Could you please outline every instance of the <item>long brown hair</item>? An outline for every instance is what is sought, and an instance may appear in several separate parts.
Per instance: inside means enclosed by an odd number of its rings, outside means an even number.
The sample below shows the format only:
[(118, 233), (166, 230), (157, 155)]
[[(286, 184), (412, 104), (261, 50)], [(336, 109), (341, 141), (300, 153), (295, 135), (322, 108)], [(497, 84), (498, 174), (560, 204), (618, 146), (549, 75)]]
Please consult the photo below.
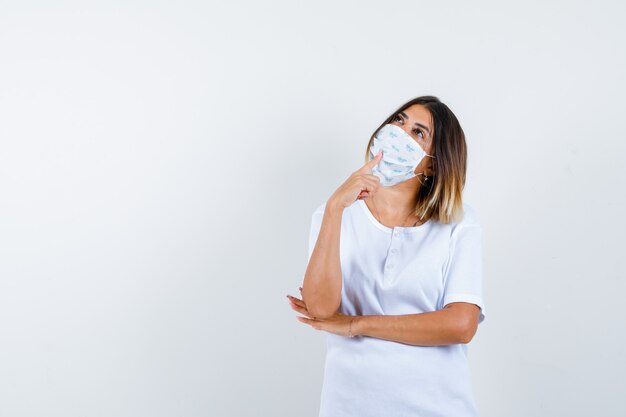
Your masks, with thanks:
[(430, 177), (419, 189), (416, 200), (415, 215), (423, 221), (431, 219), (446, 224), (460, 221), (463, 216), (462, 192), (465, 185), (467, 161), (467, 149), (464, 132), (458, 120), (452, 111), (436, 97), (428, 95), (415, 98), (402, 105), (386, 119), (381, 124), (371, 136), (366, 149), (365, 156), (365, 162), (372, 160), (369, 150), (371, 144), (378, 131), (386, 124), (392, 122), (398, 113), (411, 106), (417, 104), (421, 105), (428, 109), (433, 119), (433, 151), (432, 167), (435, 173), (434, 177)]

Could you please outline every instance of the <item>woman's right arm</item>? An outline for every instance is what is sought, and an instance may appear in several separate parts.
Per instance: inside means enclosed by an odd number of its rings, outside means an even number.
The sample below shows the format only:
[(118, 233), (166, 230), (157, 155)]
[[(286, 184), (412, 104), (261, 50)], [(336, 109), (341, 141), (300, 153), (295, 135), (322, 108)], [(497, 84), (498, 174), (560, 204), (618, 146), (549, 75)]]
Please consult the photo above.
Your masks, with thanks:
[(339, 308), (341, 303), (342, 275), (340, 260), (340, 235), (343, 210), (358, 199), (367, 198), (376, 192), (380, 183), (380, 179), (371, 173), (372, 168), (381, 160), (383, 154), (379, 153), (376, 157), (354, 172), (333, 194), (327, 201), (323, 215), (320, 230), (307, 266), (302, 287), (302, 297), (312, 317), (321, 318), (331, 317)]
[(312, 316), (318, 318), (326, 318), (331, 316), (338, 310), (341, 301), (342, 279), (339, 250), (341, 223), (344, 208), (329, 200), (326, 204), (321, 223), (321, 227), (307, 266), (302, 287), (302, 296), (305, 301), (307, 309)]

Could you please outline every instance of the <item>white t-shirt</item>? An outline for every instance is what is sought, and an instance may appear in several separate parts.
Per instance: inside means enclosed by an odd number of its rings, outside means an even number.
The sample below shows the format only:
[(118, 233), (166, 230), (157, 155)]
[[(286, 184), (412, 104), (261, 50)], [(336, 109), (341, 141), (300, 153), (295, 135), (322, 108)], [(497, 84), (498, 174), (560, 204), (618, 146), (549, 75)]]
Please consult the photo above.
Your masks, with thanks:
[[(405, 315), (439, 310), (449, 303), (462, 301), (477, 304), (481, 309), (479, 324), (484, 320), (485, 312), (482, 294), (482, 229), (474, 209), (464, 203), (465, 215), (459, 223), (446, 225), (432, 220), (416, 227), (388, 227), (378, 222), (363, 200), (358, 200), (343, 211), (340, 238), (340, 258), (343, 284), (342, 288), (340, 312), (351, 315)], [(478, 417), (474, 401), (467, 355), (467, 343), (436, 346), (417, 346), (366, 336), (350, 338), (326, 332), (327, 349), (319, 417), (437, 417)], [(318, 236), (326, 203), (322, 203), (313, 213), (310, 231), (308, 257), (310, 258)]]

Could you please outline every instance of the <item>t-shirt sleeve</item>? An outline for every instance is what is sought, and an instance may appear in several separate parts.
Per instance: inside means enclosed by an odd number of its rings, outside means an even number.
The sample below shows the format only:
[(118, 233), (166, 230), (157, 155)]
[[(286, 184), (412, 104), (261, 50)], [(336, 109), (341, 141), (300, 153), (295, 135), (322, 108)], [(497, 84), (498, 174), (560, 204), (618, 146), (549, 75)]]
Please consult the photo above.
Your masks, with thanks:
[(311, 217), (310, 229), (309, 233), (308, 246), (308, 253), (307, 264), (310, 259), (318, 237), (321, 228), (321, 224), (324, 212), (325, 207), (325, 203), (316, 208)]
[(458, 226), (452, 234), (449, 263), (445, 275), (443, 306), (452, 302), (466, 302), (475, 304), (481, 308), (479, 322), (483, 323), (486, 313), (483, 299), (482, 284), (483, 277), (482, 240), (482, 227), (478, 224)]

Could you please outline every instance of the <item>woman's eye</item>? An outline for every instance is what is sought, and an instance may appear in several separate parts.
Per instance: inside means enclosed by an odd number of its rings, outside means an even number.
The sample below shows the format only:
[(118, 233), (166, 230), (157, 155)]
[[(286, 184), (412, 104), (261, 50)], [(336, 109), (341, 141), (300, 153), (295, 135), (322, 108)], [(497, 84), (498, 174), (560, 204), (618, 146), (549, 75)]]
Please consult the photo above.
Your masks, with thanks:
[(422, 135), (421, 138), (424, 139), (424, 135), (422, 131), (419, 129), (414, 129), (413, 131), (416, 135), (420, 134)]
[[(398, 114), (397, 114), (393, 117), (392, 121), (398, 121), (402, 123), (402, 124), (404, 123), (404, 119)], [(424, 134), (422, 130), (416, 128), (412, 130), (415, 134), (416, 135), (417, 135), (421, 134), (421, 138), (424, 139)]]

